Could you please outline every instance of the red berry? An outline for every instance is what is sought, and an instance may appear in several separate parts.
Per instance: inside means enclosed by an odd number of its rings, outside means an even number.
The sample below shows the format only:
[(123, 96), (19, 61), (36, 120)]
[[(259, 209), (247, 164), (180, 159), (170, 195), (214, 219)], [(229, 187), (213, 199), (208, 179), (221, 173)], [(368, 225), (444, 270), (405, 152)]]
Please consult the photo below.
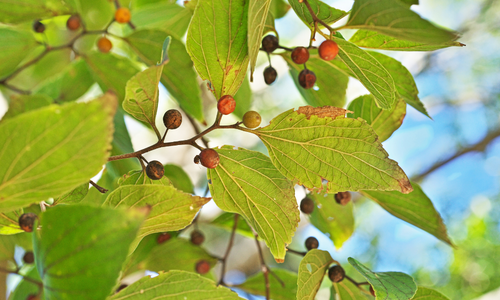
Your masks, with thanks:
[(192, 243), (195, 245), (199, 245), (203, 243), (204, 241), (204, 236), (200, 231), (194, 230), (191, 232), (190, 239), (191, 243)]
[(164, 174), (164, 167), (161, 162), (155, 160), (148, 163), (148, 164), (146, 167), (146, 173), (149, 178), (153, 180), (158, 180), (162, 178)]
[(178, 110), (174, 109), (171, 109), (164, 113), (163, 119), (164, 125), (169, 129), (175, 129), (179, 127), (182, 123), (182, 115)]
[(265, 69), (263, 74), (264, 76), (265, 83), (268, 85), (272, 84), (276, 79), (277, 77), (277, 71), (271, 66), (270, 66)]
[(197, 262), (195, 268), (196, 272), (203, 275), (209, 272), (211, 267), (210, 266), (209, 262), (205, 260), (201, 260)]
[(78, 30), (79, 29), (81, 25), (81, 21), (79, 17), (80, 16), (74, 15), (67, 20), (66, 26), (69, 30), (74, 31)]
[(273, 35), (268, 35), (264, 37), (262, 41), (262, 46), (263, 50), (267, 52), (267, 53), (271, 53), (276, 50), (279, 46), (279, 41), (277, 37)]
[(167, 241), (171, 238), (171, 235), (167, 232), (163, 233), (161, 233), (157, 238), (157, 243), (160, 244), (161, 244)]
[(291, 57), (294, 63), (299, 64), (303, 64), (307, 62), (309, 58), (309, 53), (307, 48), (303, 47), (297, 47), (292, 51), (291, 56)]
[(219, 163), (220, 159), (218, 154), (215, 150), (207, 148), (207, 149), (202, 150), (199, 155), (201, 164), (207, 168), (208, 168), (212, 169), (217, 167)]
[(223, 95), (219, 100), (217, 104), (218, 111), (224, 115), (227, 115), (232, 113), (235, 109), (236, 103), (233, 97), (229, 95)]
[(39, 20), (35, 20), (33, 24), (33, 28), (35, 32), (39, 33), (43, 33), (45, 30), (45, 25)]
[(27, 232), (32, 232), (33, 230), (34, 221), (38, 218), (36, 214), (32, 213), (23, 213), (19, 218), (18, 222), (21, 229)]
[(298, 79), (299, 83), (303, 88), (308, 89), (313, 87), (316, 81), (316, 78), (315, 73), (307, 69), (303, 69), (299, 74)]
[(351, 198), (351, 194), (348, 192), (340, 192), (336, 194), (334, 196), (337, 203), (342, 205), (346, 205), (350, 202)]
[(98, 40), (97, 45), (98, 49), (103, 53), (107, 53), (111, 50), (112, 46), (112, 44), (110, 40), (105, 37), (103, 37)]
[(330, 268), (329, 267), (328, 275), (331, 281), (334, 282), (338, 282), (342, 281), (345, 277), (345, 271), (342, 267), (338, 265), (335, 265)]
[(326, 40), (319, 46), (318, 50), (319, 56), (324, 60), (329, 61), (334, 59), (338, 53), (339, 51), (338, 44), (331, 40)]
[(123, 8), (118, 8), (115, 12), (115, 20), (119, 23), (127, 23), (129, 22), (131, 18), (131, 14), (129, 9), (128, 8), (124, 8), (122, 7)]

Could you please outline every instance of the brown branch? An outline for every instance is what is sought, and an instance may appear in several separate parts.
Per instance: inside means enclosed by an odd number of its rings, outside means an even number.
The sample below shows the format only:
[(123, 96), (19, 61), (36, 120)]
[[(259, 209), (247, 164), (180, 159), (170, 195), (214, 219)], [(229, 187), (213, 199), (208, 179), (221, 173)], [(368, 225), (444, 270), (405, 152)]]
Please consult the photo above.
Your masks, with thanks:
[(258, 235), (254, 230), (254, 235), (257, 247), (261, 264), (261, 268), (264, 276), (266, 292), (266, 300), (270, 300), (270, 292), (269, 273), (269, 269), (265, 263), (263, 253), (258, 239)]
[[(310, 14), (314, 21), (319, 23), (329, 30), (331, 34), (332, 33), (335, 34), (335, 30), (323, 21), (317, 17), (312, 8), (308, 2), (308, 0), (303, 0), (303, 2), (306, 6)], [(322, 32), (320, 31), (318, 30), (318, 32)]]
[(413, 177), (412, 180), (417, 181), (421, 181), (425, 177), (436, 170), (458, 158), (467, 153), (472, 152), (481, 152), (485, 151), (486, 147), (498, 137), (500, 136), (500, 128), (495, 130), (494, 130), (489, 133), (480, 141), (468, 147), (463, 148), (447, 159), (437, 162), (425, 171)]
[(23, 275), (19, 274), (20, 273), (16, 270), (9, 270), (2, 267), (0, 267), (0, 272), (15, 274), (19, 275), (20, 276), (25, 280), (32, 283), (37, 284), (40, 289), (43, 288), (43, 283), (39, 281)]
[(306, 252), (302, 252), (298, 251), (288, 248), (287, 251), (288, 252), (299, 255), (304, 256), (308, 253)]
[[(195, 120), (187, 113), (186, 114), (186, 115), (194, 130), (197, 136), (198, 135), (202, 132), (201, 131), (196, 124)], [(203, 144), (206, 148), (209, 148), (208, 143), (208, 141), (202, 135), (201, 139)]]
[(235, 235), (238, 222), (239, 218), (239, 214), (235, 214), (234, 219), (234, 223), (232, 229), (230, 238), (224, 256), (221, 260), (222, 264), (222, 268), (220, 280), (219, 279), (218, 285), (225, 285), (224, 282), (224, 277), (226, 270), (226, 262), (233, 245)]
[(23, 95), (30, 95), (31, 93), (31, 91), (27, 90), (23, 90), (16, 87), (5, 82), (0, 82), (0, 84), (1, 84), (6, 88)]
[(108, 190), (98, 185), (94, 182), (91, 180), (89, 180), (90, 184), (94, 186), (99, 192), (103, 194), (107, 192)]

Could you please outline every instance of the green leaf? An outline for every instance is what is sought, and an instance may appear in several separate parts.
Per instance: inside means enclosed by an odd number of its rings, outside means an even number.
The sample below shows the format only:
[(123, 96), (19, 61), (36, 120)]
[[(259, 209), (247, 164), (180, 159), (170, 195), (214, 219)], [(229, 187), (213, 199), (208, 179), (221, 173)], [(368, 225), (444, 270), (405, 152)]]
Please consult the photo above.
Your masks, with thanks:
[(173, 186), (179, 190), (184, 191), (182, 192), (193, 194), (194, 192), (194, 187), (188, 174), (180, 167), (176, 165), (172, 164), (165, 164), (164, 167), (164, 176), (168, 178), (171, 182)]
[(180, 270), (192, 272), (195, 272), (197, 263), (201, 260), (206, 260), (212, 268), (218, 261), (217, 259), (211, 256), (201, 247), (193, 244), (187, 240), (179, 238), (171, 238), (170, 240), (153, 248), (144, 264), (145, 269), (150, 270), (155, 272), (175, 270)]
[(373, 272), (365, 266), (353, 258), (349, 256), (348, 261), (357, 271), (361, 273), (372, 286), (375, 291), (376, 297), (378, 299), (398, 300), (405, 299), (411, 299), (417, 290), (417, 286), (412, 277), (404, 273), (398, 272)]
[(125, 94), (125, 90), (128, 80), (138, 73), (138, 68), (128, 59), (116, 56), (110, 53), (102, 53), (96, 52), (84, 57), (85, 58), (95, 79), (98, 83), (103, 91), (112, 90), (117, 94), (120, 103), (124, 100)]
[(338, 298), (330, 298), (333, 300), (361, 300), (368, 299), (366, 295), (361, 292), (359, 288), (349, 281), (348, 280), (344, 280), (338, 283), (332, 283), (331, 292), (331, 294), (335, 294), (338, 295)]
[(203, 0), (198, 3), (188, 30), (187, 43), (187, 49), (198, 73), (203, 80), (209, 80), (214, 88), (214, 94), (217, 99), (224, 95), (235, 95), (245, 77), (249, 59), (247, 41), (248, 1), (242, 0), (227, 1)]
[(159, 29), (166, 32), (174, 38), (180, 40), (183, 38), (191, 19), (192, 13), (189, 9), (181, 7), (172, 1), (163, 1), (156, 3), (152, 3), (131, 11), (132, 14), (131, 21), (139, 30), (144, 29)]
[(286, 1), (282, 0), (272, 0), (269, 12), (271, 13), (273, 18), (278, 19), (284, 17), (288, 11), (291, 7)]
[(394, 80), (395, 86), (398, 93), (403, 99), (407, 103), (412, 106), (417, 110), (430, 118), (423, 104), (420, 100), (418, 96), (418, 90), (416, 84), (412, 75), (400, 62), (393, 58), (383, 54), (376, 52), (370, 52), (370, 56), (371, 55), (380, 62), (391, 75)]
[(405, 195), (398, 192), (362, 191), (362, 194), (376, 202), (383, 208), (390, 213), (395, 216), (433, 235), (437, 238), (450, 245), (453, 245), (448, 236), (446, 228), (440, 215), (434, 207), (431, 201), (418, 184), (411, 182), (414, 189), (412, 193)]
[(84, 59), (78, 58), (55, 77), (49, 79), (38, 86), (34, 93), (39, 94), (44, 94), (55, 100), (57, 102), (66, 102), (76, 100), (81, 96), (86, 93), (91, 86), (95, 82), (88, 68), (87, 64)]
[(273, 165), (268, 157), (261, 153), (240, 148), (236, 151), (233, 146), (224, 146), (217, 150), (220, 158), (220, 162), (217, 168), (207, 170), (210, 191), (216, 204), (224, 211), (239, 213), (252, 226), (266, 243), (277, 262), (283, 262), (286, 252), (286, 245), (290, 244), (299, 221), (299, 212), (292, 182), (283, 177)]
[(354, 231), (354, 226), (353, 205), (351, 201), (345, 206), (336, 203), (335, 199), (333, 194), (325, 195), (317, 195), (312, 193), (307, 196), (315, 201), (316, 205), (309, 219), (312, 225), (327, 235), (333, 242), (337, 249), (341, 248), (344, 242), (348, 240)]
[(17, 95), (12, 97), (7, 111), (3, 117), (2, 121), (12, 118), (23, 113), (35, 110), (49, 105), (52, 103), (52, 99), (44, 95)]
[(27, 250), (32, 250), (32, 244), (31, 240), (32, 236), (32, 233), (23, 232), (18, 234), (8, 235), (0, 235), (0, 261), (9, 260), (14, 262), (15, 251), (16, 245), (21, 247)]
[[(16, 287), (9, 296), (8, 300), (24, 300), (29, 299), (28, 296), (39, 293), (40, 287), (36, 284), (32, 282), (22, 279)], [(30, 271), (23, 275), (33, 280), (41, 281), (41, 279), (36, 268), (33, 266)]]
[(214, 281), (201, 277), (200, 275), (183, 271), (176, 271), (174, 270), (157, 276), (153, 278), (148, 277), (144, 277), (116, 294), (110, 297), (109, 300), (136, 300), (153, 299), (159, 295), (170, 300), (182, 300), (186, 299), (193, 300), (218, 299), (225, 300), (241, 300), (242, 298), (238, 297), (236, 293), (223, 286), (216, 286)]
[(419, 4), (419, 0), (398, 0), (401, 2), (409, 6), (413, 5), (417, 5)]
[(454, 41), (458, 37), (456, 33), (435, 26), (428, 21), (423, 19), (406, 5), (397, 0), (355, 0), (347, 24), (342, 28), (350, 28), (370, 30), (401, 39), (423, 43), (439, 44)]
[(112, 131), (111, 121), (117, 99), (113, 96), (109, 95), (98, 100), (85, 103), (69, 103), (61, 106), (53, 105), (37, 110), (26, 113), (0, 123), (0, 149), (4, 149), (0, 156), (0, 179), (0, 212), (26, 206), (33, 203), (45, 200), (51, 197), (58, 197), (72, 190), (88, 180), (99, 172), (106, 161), (109, 153)]
[(143, 271), (145, 270), (144, 261), (149, 255), (152, 249), (159, 245), (157, 239), (160, 234), (153, 234), (143, 238), (135, 250), (131, 253), (130, 253), (122, 267), (122, 273), (121, 278), (123, 278), (130, 274), (134, 273), (141, 270)]
[(350, 39), (349, 41), (361, 47), (384, 50), (405, 51), (432, 51), (448, 47), (456, 46), (461, 47), (466, 45), (456, 41), (446, 42), (436, 44), (420, 43), (412, 41), (402, 40), (376, 32), (367, 30), (358, 30)]
[(56, 205), (62, 203), (79, 203), (87, 194), (89, 190), (89, 182), (84, 182), (84, 183), (76, 188), (70, 192), (60, 197), (55, 199), (53, 205)]
[(375, 98), (377, 105), (383, 109), (390, 109), (393, 105), (396, 99), (395, 94), (396, 91), (394, 81), (389, 72), (385, 69), (383, 65), (365, 51), (359, 48), (355, 45), (349, 42), (339, 38), (334, 38), (339, 47), (339, 51), (338, 55), (352, 73), (370, 92)]
[(392, 134), (395, 131), (400, 127), (406, 114), (406, 104), (403, 100), (399, 100), (393, 108), (389, 110), (383, 110), (377, 107), (372, 95), (363, 95), (353, 100), (350, 104), (348, 108), (349, 111), (353, 111), (354, 113), (346, 115), (351, 118), (356, 118), (360, 117), (370, 124), (378, 136), (380, 141), (382, 142), (388, 139)]
[(0, 0), (0, 23), (20, 23), (26, 21), (30, 21), (69, 13), (70, 9), (69, 7), (64, 7), (63, 3), (59, 4), (56, 1), (25, 0), (18, 0), (14, 1), (10, 0)]
[(21, 209), (17, 210), (11, 211), (10, 212), (0, 213), (0, 234), (3, 235), (17, 234), (18, 233), (24, 232), (20, 227), (18, 222), (19, 218), (23, 213), (24, 211)]
[(41, 231), (34, 234), (35, 255), (37, 267), (43, 283), (46, 299), (70, 299), (78, 295), (84, 295), (88, 299), (104, 299), (111, 291), (116, 282), (122, 265), (126, 258), (129, 246), (134, 239), (145, 216), (139, 212), (134, 210), (128, 211), (80, 205), (59, 205), (48, 210), (40, 216)]
[(248, 53), (250, 64), (250, 75), (253, 79), (253, 73), (255, 69), (256, 62), (260, 47), (261, 47), (262, 37), (264, 33), (266, 21), (268, 15), (272, 0), (249, 0), (248, 15)]
[(438, 291), (420, 286), (419, 286), (417, 291), (415, 295), (410, 299), (417, 300), (449, 300), (449, 298), (438, 292)]
[(124, 175), (118, 180), (118, 184), (121, 186), (128, 185), (136, 185), (151, 184), (151, 185), (155, 184), (157, 185), (172, 186), (172, 184), (169, 179), (165, 176), (163, 177), (159, 180), (153, 180), (151, 179), (146, 175), (144, 171), (140, 170), (136, 170), (132, 171), (128, 172), (130, 173)]
[(163, 43), (163, 42), (168, 35), (166, 31), (161, 30), (149, 29), (144, 29), (140, 30), (136, 30), (134, 31), (124, 39), (129, 45), (136, 53), (143, 62), (150, 66), (156, 65), (160, 61)]
[[(17, 67), (27, 56), (37, 44), (37, 42), (32, 33), (28, 31), (15, 30), (11, 28), (5, 27), (0, 29), (0, 79), (12, 73)], [(2, 9), (4, 4), (1, 3)], [(1, 8), (0, 13), (1, 15)]]
[(296, 300), (314, 300), (317, 292), (319, 289), (322, 281), (329, 266), (334, 262), (338, 264), (330, 255), (329, 252), (316, 249), (309, 250), (300, 263), (298, 273), (298, 279), (297, 283), (298, 287)]
[[(270, 299), (277, 300), (288, 300), (296, 298), (297, 286), (297, 282), (298, 278), (296, 273), (287, 270), (281, 269), (272, 269), (270, 270), (277, 276), (270, 275), (269, 277), (270, 293)], [(236, 286), (237, 288), (249, 293), (257, 295), (266, 296), (266, 291), (264, 277), (263, 273), (259, 273), (249, 278), (242, 284)], [(284, 283), (284, 287), (276, 278), (277, 277)]]
[(303, 70), (303, 66), (294, 64), (288, 52), (281, 55), (287, 62), (290, 68), (290, 73), (297, 88), (308, 104), (315, 107), (323, 106), (327, 105), (339, 107), (344, 107), (347, 98), (345, 98), (347, 86), (349, 79), (343, 72), (338, 70), (331, 62), (323, 60), (317, 57), (311, 57), (307, 62), (307, 68), (315, 73), (317, 80), (314, 88), (309, 89), (305, 89), (299, 84), (298, 79), (299, 72)]
[(249, 77), (245, 77), (245, 78), (237, 93), (234, 96), (234, 100), (235, 98), (236, 105), (235, 109), (233, 113), (238, 117), (243, 120), (243, 115), (248, 111), (249, 111), (252, 105), (253, 95), (248, 78)]
[[(230, 232), (231, 231), (234, 224), (234, 218), (235, 214), (226, 212), (223, 212), (223, 213), (211, 222), (210, 224), (226, 230)], [(251, 228), (248, 224), (247, 222), (239, 221), (237, 224), (236, 232), (239, 234), (253, 239), (254, 235)]]
[(179, 230), (184, 228), (191, 223), (200, 208), (211, 199), (186, 194), (177, 190), (171, 186), (145, 184), (143, 185), (123, 185), (118, 188), (109, 195), (103, 205), (115, 208), (122, 207), (151, 207), (151, 211), (146, 219), (130, 249), (134, 249), (143, 237), (153, 233)]
[[(319, 19), (329, 25), (334, 23), (342, 18), (348, 14), (347, 12), (334, 8), (319, 0), (307, 0), (313, 11)], [(310, 13), (305, 4), (298, 0), (288, 0), (291, 6), (299, 18), (310, 28), (314, 28), (314, 21)], [(321, 29), (324, 25), (318, 24)]]
[(186, 50), (186, 46), (180, 41), (172, 39), (168, 54), (171, 60), (164, 68), (161, 81), (171, 95), (179, 104), (184, 111), (199, 121), (204, 121), (202, 100), (196, 72), (193, 68), (193, 62)]
[(87, 30), (101, 30), (106, 28), (110, 22), (110, 21), (114, 19), (115, 7), (113, 3), (109, 1), (95, 0), (74, 0), (75, 5), (78, 13), (81, 17), (84, 23)]
[(149, 123), (156, 133), (160, 140), (161, 136), (156, 126), (155, 121), (158, 107), (159, 87), (159, 83), (163, 68), (163, 64), (159, 66), (152, 66), (145, 70), (137, 74), (127, 82), (125, 98), (122, 104), (124, 110), (138, 120), (147, 123)]
[(302, 185), (311, 190), (324, 189), (322, 179), (328, 180), (326, 187), (328, 193), (334, 193), (342, 191), (372, 190), (397, 190), (407, 194), (412, 190), (409, 180), (397, 163), (389, 158), (372, 128), (364, 120), (344, 118), (345, 109), (331, 107), (315, 108), (308, 106), (303, 106), (297, 111), (289, 110), (274, 118), (268, 126), (254, 130), (246, 130), (259, 136), (267, 148), (273, 163), (282, 174), (297, 184)]

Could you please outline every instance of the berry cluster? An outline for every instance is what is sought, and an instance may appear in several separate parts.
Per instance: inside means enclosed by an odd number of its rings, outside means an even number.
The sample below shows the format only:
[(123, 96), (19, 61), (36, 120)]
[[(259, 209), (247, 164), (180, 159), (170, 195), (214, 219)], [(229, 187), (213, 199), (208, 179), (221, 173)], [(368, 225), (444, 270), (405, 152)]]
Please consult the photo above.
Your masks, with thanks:
[[(306, 68), (306, 63), (310, 57), (309, 48), (300, 46), (291, 50), (291, 59), (296, 64), (304, 64), (304, 69), (298, 74), (298, 81), (301, 86), (306, 89), (309, 89), (313, 87), (316, 81), (316, 76), (314, 72)], [(337, 43), (331, 40), (325, 40), (318, 48), (318, 53), (321, 58), (326, 61), (329, 61), (334, 59), (338, 53), (339, 49)], [(273, 35), (266, 35), (262, 41), (262, 50), (270, 54), (279, 48), (288, 49), (279, 45), (279, 39)], [(264, 81), (269, 85), (275, 81), (277, 77), (277, 72), (270, 64), (264, 71)]]

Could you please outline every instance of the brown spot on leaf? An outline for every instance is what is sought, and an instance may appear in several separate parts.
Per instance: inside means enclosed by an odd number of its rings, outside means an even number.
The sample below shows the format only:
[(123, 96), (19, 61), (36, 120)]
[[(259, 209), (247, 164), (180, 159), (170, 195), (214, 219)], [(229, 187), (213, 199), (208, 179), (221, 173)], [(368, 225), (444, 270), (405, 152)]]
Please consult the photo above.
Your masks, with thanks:
[(277, 263), (284, 263), (284, 259), (275, 259)]
[(314, 115), (320, 118), (324, 118), (327, 117), (332, 118), (336, 118), (341, 116), (345, 116), (345, 114), (350, 112), (342, 108), (339, 108), (331, 106), (316, 107), (308, 106), (301, 106), (297, 111), (297, 113), (306, 115), (307, 119), (310, 119), (311, 116)]
[(401, 191), (403, 194), (407, 194), (413, 191), (413, 188), (410, 182), (406, 176), (404, 177), (406, 178), (401, 179), (398, 181), (401, 189)]

